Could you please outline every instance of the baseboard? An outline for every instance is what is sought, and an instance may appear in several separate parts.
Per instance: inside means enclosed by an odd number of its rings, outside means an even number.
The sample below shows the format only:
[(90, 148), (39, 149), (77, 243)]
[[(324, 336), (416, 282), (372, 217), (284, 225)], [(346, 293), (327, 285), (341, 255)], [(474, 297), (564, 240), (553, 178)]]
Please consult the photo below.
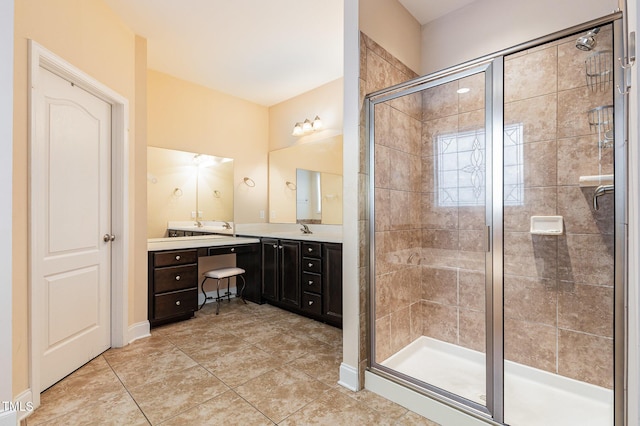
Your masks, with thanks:
[(129, 326), (128, 331), (128, 342), (129, 344), (139, 339), (149, 337), (150, 335), (150, 325), (149, 321), (143, 321)]
[(340, 367), (340, 379), (338, 382), (338, 384), (344, 387), (353, 391), (358, 391), (358, 373), (357, 369), (349, 365), (342, 363)]
[(15, 399), (13, 408), (15, 411), (16, 416), (13, 425), (15, 425), (27, 417), (33, 412), (35, 408), (33, 404), (33, 397), (31, 389), (27, 389), (18, 395)]
[(16, 426), (18, 423), (17, 416), (17, 412), (14, 410), (2, 410), (4, 411), (0, 411), (0, 426)]

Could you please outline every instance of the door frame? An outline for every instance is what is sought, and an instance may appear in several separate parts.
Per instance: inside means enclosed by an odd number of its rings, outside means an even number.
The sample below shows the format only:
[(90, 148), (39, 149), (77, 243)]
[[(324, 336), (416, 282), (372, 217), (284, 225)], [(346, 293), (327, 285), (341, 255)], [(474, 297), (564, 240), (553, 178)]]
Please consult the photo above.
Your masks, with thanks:
[(118, 236), (112, 244), (111, 275), (111, 347), (122, 347), (128, 343), (128, 301), (129, 203), (128, 199), (129, 171), (129, 104), (127, 99), (45, 48), (33, 40), (29, 40), (29, 138), (29, 264), (28, 297), (30, 310), (29, 319), (29, 385), (34, 408), (40, 405), (40, 325), (44, 319), (42, 313), (32, 308), (38, 296), (34, 290), (34, 277), (40, 276), (42, 265), (36, 254), (42, 252), (35, 249), (42, 245), (40, 226), (35, 220), (33, 213), (44, 208), (39, 188), (34, 184), (41, 177), (42, 171), (39, 167), (40, 151), (36, 138), (35, 101), (35, 88), (38, 84), (39, 68), (43, 68), (74, 84), (111, 105), (112, 110), (111, 125), (111, 191), (112, 195), (111, 214), (112, 228), (111, 233)]

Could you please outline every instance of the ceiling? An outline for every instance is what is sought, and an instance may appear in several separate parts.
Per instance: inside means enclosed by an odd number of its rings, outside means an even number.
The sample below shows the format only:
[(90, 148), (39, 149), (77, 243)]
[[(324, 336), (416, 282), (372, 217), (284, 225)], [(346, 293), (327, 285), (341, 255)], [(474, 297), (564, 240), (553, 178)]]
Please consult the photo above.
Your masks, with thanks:
[(398, 0), (415, 18), (422, 25), (441, 17), (473, 2), (477, 0), (405, 0)]
[[(147, 59), (149, 68), (262, 105), (271, 106), (341, 77), (343, 73), (343, 0), (189, 0), (185, 1), (167, 0), (104, 0), (135, 33), (147, 39)], [(469, 3), (474, 0), (399, 0), (422, 24)]]

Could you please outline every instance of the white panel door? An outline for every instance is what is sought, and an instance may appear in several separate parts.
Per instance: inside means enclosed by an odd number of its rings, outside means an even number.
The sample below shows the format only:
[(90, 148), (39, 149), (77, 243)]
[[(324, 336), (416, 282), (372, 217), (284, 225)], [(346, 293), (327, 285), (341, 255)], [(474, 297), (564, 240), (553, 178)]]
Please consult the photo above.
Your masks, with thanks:
[(36, 114), (36, 139), (32, 154), (40, 168), (31, 171), (32, 187), (40, 208), (31, 210), (36, 217), (32, 231), (36, 233), (38, 243), (31, 248), (36, 251), (33, 284), (35, 308), (40, 310), (43, 323), (39, 326), (40, 390), (44, 390), (110, 347), (111, 240), (111, 210), (111, 105), (45, 69), (40, 68), (35, 90)]

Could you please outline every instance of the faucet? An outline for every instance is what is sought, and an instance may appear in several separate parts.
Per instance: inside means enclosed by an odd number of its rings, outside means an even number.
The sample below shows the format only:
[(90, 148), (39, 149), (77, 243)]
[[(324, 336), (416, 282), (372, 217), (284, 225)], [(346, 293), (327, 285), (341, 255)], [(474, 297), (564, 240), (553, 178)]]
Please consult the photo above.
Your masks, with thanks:
[(196, 226), (199, 228), (201, 228), (203, 225), (201, 221), (200, 220), (196, 220)]
[(298, 223), (303, 227), (299, 229), (305, 234), (312, 234), (312, 232), (308, 227), (307, 225), (300, 221)]
[(224, 221), (222, 222), (225, 223), (221, 226), (225, 229), (231, 229), (231, 225), (228, 222)]
[(598, 202), (597, 200), (599, 197), (609, 193), (613, 193), (614, 191), (614, 186), (615, 185), (612, 184), (608, 185), (601, 185), (597, 187), (594, 193), (593, 198), (593, 204), (594, 210), (599, 210)]

